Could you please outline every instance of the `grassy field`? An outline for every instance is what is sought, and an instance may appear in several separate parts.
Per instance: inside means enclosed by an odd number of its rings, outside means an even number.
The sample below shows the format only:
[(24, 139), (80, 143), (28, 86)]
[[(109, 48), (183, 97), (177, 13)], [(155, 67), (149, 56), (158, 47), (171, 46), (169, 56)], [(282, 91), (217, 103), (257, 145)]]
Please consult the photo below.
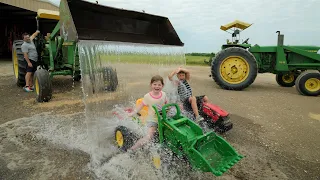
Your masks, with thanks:
[(209, 57), (201, 56), (193, 56), (187, 55), (185, 56), (180, 54), (176, 55), (163, 55), (141, 54), (143, 55), (137, 54), (132, 54), (112, 55), (104, 55), (104, 54), (100, 56), (103, 61), (107, 61), (113, 63), (117, 63), (115, 62), (122, 63), (131, 63), (152, 64), (159, 64), (157, 63), (166, 64), (183, 64), (185, 60), (187, 65), (207, 66), (208, 64), (205, 63), (204, 60), (209, 60)]
[(205, 63), (204, 60), (206, 59), (208, 62), (209, 58), (210, 57), (200, 56), (186, 56), (186, 64), (189, 65), (196, 65), (207, 66), (209, 65)]

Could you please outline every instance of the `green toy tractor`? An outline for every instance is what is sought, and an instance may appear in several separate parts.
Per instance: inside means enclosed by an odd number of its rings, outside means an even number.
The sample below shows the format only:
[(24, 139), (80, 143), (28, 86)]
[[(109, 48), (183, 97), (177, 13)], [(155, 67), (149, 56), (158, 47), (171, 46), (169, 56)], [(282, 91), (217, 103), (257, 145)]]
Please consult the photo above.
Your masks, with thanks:
[(252, 25), (247, 23), (236, 20), (236, 21), (220, 27), (224, 31), (231, 29), (232, 38), (231, 41), (227, 40), (227, 44), (222, 45), (222, 50), (217, 53), (211, 64), (211, 75), (213, 79), (221, 88), (229, 90), (243, 90), (253, 83), (258, 73), (271, 73), (276, 74), (276, 80), (279, 85), (283, 87), (290, 87), (295, 86), (298, 92), (303, 95), (310, 96), (316, 96), (320, 95), (320, 46), (284, 46), (284, 35), (280, 34), (280, 31), (277, 31), (278, 35), (278, 41), (277, 46), (262, 46), (249, 44), (249, 38), (241, 43), (240, 40), (240, 32), (246, 29)]
[[(116, 70), (111, 67), (100, 67), (96, 72), (89, 68), (81, 71), (79, 59), (79, 49), (78, 44), (82, 41), (89, 41), (96, 43), (95, 41), (108, 41), (168, 45), (183, 46), (183, 45), (171, 24), (167, 18), (148, 14), (141, 12), (132, 11), (105, 6), (81, 0), (60, 0), (59, 12), (39, 9), (36, 19), (38, 29), (42, 33), (34, 40), (39, 56), (39, 66), (34, 75), (34, 83), (37, 102), (49, 101), (52, 96), (52, 77), (58, 75), (68, 75), (73, 77), (73, 80), (78, 81), (82, 78), (81, 75), (89, 76), (92, 83), (99, 82), (94, 78), (102, 77), (104, 81), (104, 86), (102, 90), (115, 91), (118, 86), (118, 79)], [(24, 86), (27, 62), (24, 59), (23, 54), (21, 50), (22, 40), (18, 40), (13, 42), (13, 52), (12, 59), (17, 86)], [(97, 63), (93, 59), (91, 62), (85, 62), (93, 66)], [(101, 89), (92, 89), (93, 93)]]
[[(151, 157), (153, 167), (161, 170), (162, 166), (162, 163), (168, 161), (168, 159), (176, 159), (186, 163), (191, 166), (192, 169), (199, 170), (203, 172), (210, 172), (216, 176), (220, 176), (244, 157), (236, 152), (236, 151), (229, 143), (212, 131), (205, 133), (200, 126), (188, 118), (182, 115), (178, 104), (171, 103), (163, 106), (161, 110), (158, 110), (156, 106), (153, 106), (158, 119), (158, 131), (154, 141), (155, 145), (151, 146), (149, 153)], [(120, 125), (116, 127), (114, 137), (118, 148), (123, 151), (127, 151), (141, 136), (134, 132), (131, 126)], [(140, 117), (132, 119), (137, 123), (142, 127), (146, 125), (145, 118), (147, 115), (147, 107), (145, 107), (138, 113)], [(169, 117), (168, 112), (171, 107), (175, 108), (174, 114)], [(121, 114), (115, 112), (114, 114), (117, 115), (120, 120), (125, 120), (122, 113)], [(133, 109), (128, 108), (124, 110), (128, 113), (133, 111)]]

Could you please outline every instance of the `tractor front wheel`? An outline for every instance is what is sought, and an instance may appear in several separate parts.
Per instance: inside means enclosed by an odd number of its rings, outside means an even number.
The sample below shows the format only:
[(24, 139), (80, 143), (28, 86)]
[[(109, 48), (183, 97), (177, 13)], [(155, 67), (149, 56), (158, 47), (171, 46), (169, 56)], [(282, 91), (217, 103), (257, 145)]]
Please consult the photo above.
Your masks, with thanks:
[(117, 145), (118, 148), (123, 151), (127, 151), (130, 147), (132, 147), (137, 139), (137, 138), (133, 133), (129, 131), (129, 129), (123, 126), (118, 126), (115, 131), (115, 141)]
[(39, 102), (47, 102), (51, 99), (52, 95), (52, 90), (51, 79), (48, 71), (44, 69), (38, 69), (34, 74), (34, 84), (36, 95), (36, 100)]
[(257, 75), (258, 71), (257, 63), (255, 58), (250, 52), (245, 49), (238, 47), (231, 47), (225, 49), (218, 53), (212, 63), (211, 71), (212, 77), (214, 80), (221, 88), (229, 90), (242, 90), (246, 88), (253, 83)]
[(276, 76), (276, 81), (280, 86), (285, 87), (293, 87), (295, 84), (295, 80), (297, 79), (297, 75), (292, 72), (290, 73), (278, 73)]
[(320, 73), (316, 71), (303, 71), (298, 77), (295, 82), (295, 85), (297, 90), (301, 95), (310, 96), (316, 96), (320, 95)]

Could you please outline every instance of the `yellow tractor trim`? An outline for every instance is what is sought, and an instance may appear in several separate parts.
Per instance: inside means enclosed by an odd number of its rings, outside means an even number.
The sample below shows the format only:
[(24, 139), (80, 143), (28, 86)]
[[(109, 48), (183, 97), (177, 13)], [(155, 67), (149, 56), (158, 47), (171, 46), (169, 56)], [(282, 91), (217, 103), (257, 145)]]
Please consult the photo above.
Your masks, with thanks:
[(229, 29), (234, 28), (232, 27), (238, 28), (243, 30), (251, 26), (253, 24), (251, 24), (237, 20), (234, 21), (228, 24), (224, 25), (220, 27), (221, 30), (226, 31)]
[(16, 79), (18, 79), (19, 73), (19, 66), (17, 54), (16, 50), (14, 48), (13, 53), (13, 60), (14, 68), (14, 72)]
[(59, 11), (55, 11), (43, 9), (38, 9), (37, 13), (37, 17), (44, 19), (60, 20)]

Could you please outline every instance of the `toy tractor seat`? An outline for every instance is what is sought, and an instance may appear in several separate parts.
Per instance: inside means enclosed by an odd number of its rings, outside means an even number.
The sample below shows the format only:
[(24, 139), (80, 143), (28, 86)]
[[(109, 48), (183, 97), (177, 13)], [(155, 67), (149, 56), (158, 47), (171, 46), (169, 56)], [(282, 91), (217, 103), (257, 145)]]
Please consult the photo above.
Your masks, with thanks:
[[(138, 114), (140, 117), (142, 124), (145, 124), (146, 118), (148, 114), (148, 107), (146, 106), (144, 106), (141, 111), (138, 112)], [(136, 103), (136, 107), (140, 106), (141, 103), (142, 105), (143, 98), (141, 98), (137, 100)]]
[(239, 35), (240, 33), (240, 32), (237, 28), (232, 34), (232, 37), (236, 37), (238, 33)]
[[(146, 119), (146, 118), (148, 115), (148, 106), (144, 106), (140, 112), (138, 112), (138, 114), (140, 117), (142, 122), (145, 123)], [(138, 98), (140, 99), (136, 100), (136, 107), (140, 106), (141, 103), (142, 105), (143, 98)], [(158, 111), (161, 116), (162, 114), (162, 112), (160, 108), (159, 110), (161, 111)], [(168, 113), (168, 110), (167, 111)]]

